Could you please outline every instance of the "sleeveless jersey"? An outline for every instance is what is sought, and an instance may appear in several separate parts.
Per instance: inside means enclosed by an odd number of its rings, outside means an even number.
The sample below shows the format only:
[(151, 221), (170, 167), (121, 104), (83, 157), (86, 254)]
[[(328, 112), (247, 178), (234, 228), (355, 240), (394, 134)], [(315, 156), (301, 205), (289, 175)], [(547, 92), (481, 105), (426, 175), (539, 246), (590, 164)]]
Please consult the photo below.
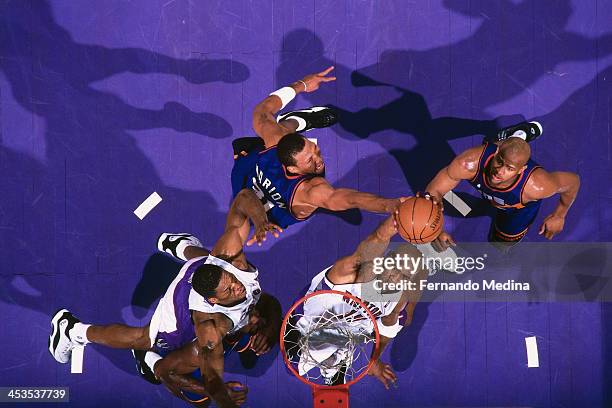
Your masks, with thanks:
[[(249, 312), (256, 304), (261, 294), (261, 289), (257, 278), (258, 274), (257, 268), (252, 271), (244, 271), (237, 268), (230, 263), (210, 255), (205, 260), (204, 264), (210, 264), (218, 266), (235, 276), (244, 286), (246, 290), (246, 299), (242, 302), (236, 305), (228, 307), (217, 304), (211, 304), (206, 299), (191, 288), (189, 295), (189, 309), (206, 313), (221, 313), (228, 317), (232, 322), (233, 326), (229, 333), (231, 334), (236, 332), (247, 324), (249, 319)], [(191, 276), (188, 281), (191, 283)]]
[(496, 189), (488, 184), (485, 174), (485, 169), (493, 158), (497, 149), (496, 145), (492, 143), (487, 143), (484, 148), (479, 161), (477, 174), (469, 181), (471, 185), (479, 191), (483, 198), (487, 200), (495, 207), (501, 210), (514, 211), (526, 208), (535, 209), (540, 206), (541, 200), (532, 201), (527, 203), (522, 203), (522, 193), (527, 182), (533, 171), (541, 167), (530, 159), (527, 163), (526, 168), (512, 185), (503, 189)]
[(232, 186), (234, 198), (244, 187), (253, 189), (262, 202), (270, 220), (283, 228), (295, 223), (306, 220), (311, 216), (300, 218), (294, 215), (291, 209), (295, 192), (300, 184), (315, 176), (309, 175), (292, 175), (288, 173), (277, 157), (277, 150), (275, 145), (267, 149), (250, 152), (247, 156), (237, 159), (232, 172)]
[[(343, 292), (347, 292), (361, 300), (366, 306), (376, 319), (383, 317), (390, 314), (396, 306), (398, 302), (386, 301), (367, 301), (362, 298), (362, 283), (340, 284), (334, 284), (329, 281), (326, 274), (331, 268), (330, 266), (314, 277), (308, 290), (307, 294), (321, 290), (334, 290)], [(324, 307), (329, 311), (330, 304), (327, 300), (324, 305), (317, 305), (317, 295), (307, 301), (307, 305), (304, 308), (308, 315), (320, 315), (316, 310)], [(338, 296), (338, 302), (336, 306), (332, 306), (332, 311), (339, 312), (346, 309), (345, 303), (352, 300)], [(363, 316), (363, 323), (367, 325), (371, 325), (371, 321), (367, 316)], [(360, 305), (355, 307), (359, 309)]]

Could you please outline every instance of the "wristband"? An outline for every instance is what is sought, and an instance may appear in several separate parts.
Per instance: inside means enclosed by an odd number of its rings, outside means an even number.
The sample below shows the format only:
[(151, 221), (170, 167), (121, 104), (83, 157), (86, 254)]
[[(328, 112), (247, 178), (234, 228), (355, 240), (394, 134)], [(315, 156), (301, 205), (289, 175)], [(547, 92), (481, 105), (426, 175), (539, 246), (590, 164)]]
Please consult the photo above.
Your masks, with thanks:
[(400, 331), (401, 331), (403, 327), (399, 322), (399, 318), (398, 321), (392, 326), (385, 326), (380, 317), (378, 320), (377, 318), (377, 325), (379, 334), (385, 337), (390, 338), (395, 338)]
[(295, 98), (296, 94), (295, 90), (291, 87), (284, 87), (280, 89), (270, 94), (271, 95), (269, 96), (274, 95), (280, 98), (282, 103), (282, 106), (280, 110), (284, 109), (285, 106)]
[(161, 360), (162, 358), (161, 356), (154, 352), (150, 351), (147, 351), (145, 355), (144, 361), (150, 369), (152, 373), (153, 371), (154, 373), (154, 367), (157, 361)]

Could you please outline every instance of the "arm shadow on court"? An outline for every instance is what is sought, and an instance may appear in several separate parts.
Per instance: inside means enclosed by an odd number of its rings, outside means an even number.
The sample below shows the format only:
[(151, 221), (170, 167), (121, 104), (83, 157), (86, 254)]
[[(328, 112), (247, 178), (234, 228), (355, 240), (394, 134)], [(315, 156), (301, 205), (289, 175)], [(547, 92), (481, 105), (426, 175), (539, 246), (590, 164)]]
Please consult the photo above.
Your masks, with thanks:
[[(592, 38), (566, 30), (566, 25), (572, 13), (572, 5), (566, 0), (559, 2), (558, 11), (547, 23), (550, 30), (541, 33), (541, 41), (532, 42), (527, 32), (500, 33), (498, 24), (529, 24), (535, 30), (541, 30), (540, 24), (530, 17), (534, 7), (544, 7), (531, 0), (517, 4), (507, 1), (495, 6), (485, 3), (469, 10), (460, 2), (449, 0), (444, 3), (450, 12), (482, 19), (472, 34), (454, 43), (422, 50), (388, 49), (376, 55), (364, 54), (355, 57), (375, 57), (376, 63), (362, 67), (345, 65), (338, 62), (333, 47), (327, 47), (313, 31), (300, 29), (289, 32), (282, 39), (279, 65), (276, 72), (276, 86), (283, 86), (306, 74), (334, 64), (335, 83), (316, 92), (299, 95), (308, 102), (293, 102), (286, 109), (304, 108), (308, 105), (333, 105), (339, 112), (339, 124), (331, 129), (345, 141), (366, 140), (377, 143), (395, 157), (412, 192), (422, 191), (435, 174), (455, 157), (455, 152), (480, 144), (483, 138), (494, 135), (498, 129), (528, 119), (516, 113), (491, 118), (487, 108), (516, 97), (554, 70), (558, 64), (574, 60), (586, 61), (597, 57), (592, 51), (595, 44), (600, 44), (601, 52), (606, 55), (612, 53), (612, 34)], [(524, 60), (509, 51), (502, 68), (509, 75), (496, 75), (500, 68), (495, 48), (499, 44), (490, 40), (502, 35), (502, 42), (528, 44), (533, 53), (550, 53), (550, 58), (524, 70)], [(548, 121), (544, 124), (548, 135), (549, 125), (563, 122), (557, 114), (556, 122)], [(463, 116), (447, 116), (448, 111), (461, 112)], [(516, 52), (526, 51), (519, 47)]]
[[(500, 123), (517, 122), (525, 119), (517, 115), (482, 120), (454, 117), (432, 117), (426, 97), (421, 93), (410, 89), (410, 83), (398, 85), (405, 81), (395, 78), (375, 79), (369, 74), (374, 68), (368, 67), (355, 71), (326, 57), (322, 42), (312, 31), (301, 29), (288, 33), (283, 39), (280, 65), (277, 69), (277, 86), (285, 85), (306, 74), (331, 65), (335, 65), (334, 75), (338, 78), (335, 82), (311, 94), (302, 94), (309, 104), (333, 106), (339, 113), (339, 124), (332, 128), (337, 135), (348, 141), (368, 140), (379, 144), (395, 158), (412, 192), (422, 191), (439, 170), (447, 165), (456, 156), (448, 141), (475, 136), (479, 144), (483, 137), (493, 136), (500, 127)], [(385, 72), (406, 71), (395, 61), (383, 61)], [(293, 101), (285, 110), (305, 108)], [(407, 195), (408, 191), (402, 190), (397, 195)], [(450, 210), (449, 215), (454, 216), (454, 212)], [(369, 105), (379, 106), (362, 108)]]

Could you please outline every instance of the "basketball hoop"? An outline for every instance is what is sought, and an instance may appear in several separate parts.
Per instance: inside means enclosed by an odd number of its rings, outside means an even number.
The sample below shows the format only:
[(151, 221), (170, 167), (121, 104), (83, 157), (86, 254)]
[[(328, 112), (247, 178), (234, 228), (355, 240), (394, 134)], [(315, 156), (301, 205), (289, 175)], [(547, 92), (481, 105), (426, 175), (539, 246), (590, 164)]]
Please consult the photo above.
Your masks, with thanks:
[(375, 317), (361, 300), (349, 293), (332, 290), (324, 290), (311, 293), (300, 299), (290, 308), (283, 320), (280, 335), (280, 347), (286, 365), (295, 376), (312, 389), (315, 408), (349, 408), (349, 388), (364, 377), (374, 362), (370, 357), (379, 345), (379, 334)]

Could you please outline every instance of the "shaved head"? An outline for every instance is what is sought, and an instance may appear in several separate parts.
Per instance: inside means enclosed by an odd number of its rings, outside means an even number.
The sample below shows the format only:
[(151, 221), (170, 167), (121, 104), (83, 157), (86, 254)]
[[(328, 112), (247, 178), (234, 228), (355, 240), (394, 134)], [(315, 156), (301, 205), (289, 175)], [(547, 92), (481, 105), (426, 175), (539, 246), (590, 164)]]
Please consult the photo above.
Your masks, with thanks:
[(508, 160), (512, 161), (514, 163), (518, 166), (524, 166), (530, 158), (531, 150), (529, 144), (524, 140), (520, 138), (516, 137), (511, 137), (502, 142), (499, 146), (499, 153)]

